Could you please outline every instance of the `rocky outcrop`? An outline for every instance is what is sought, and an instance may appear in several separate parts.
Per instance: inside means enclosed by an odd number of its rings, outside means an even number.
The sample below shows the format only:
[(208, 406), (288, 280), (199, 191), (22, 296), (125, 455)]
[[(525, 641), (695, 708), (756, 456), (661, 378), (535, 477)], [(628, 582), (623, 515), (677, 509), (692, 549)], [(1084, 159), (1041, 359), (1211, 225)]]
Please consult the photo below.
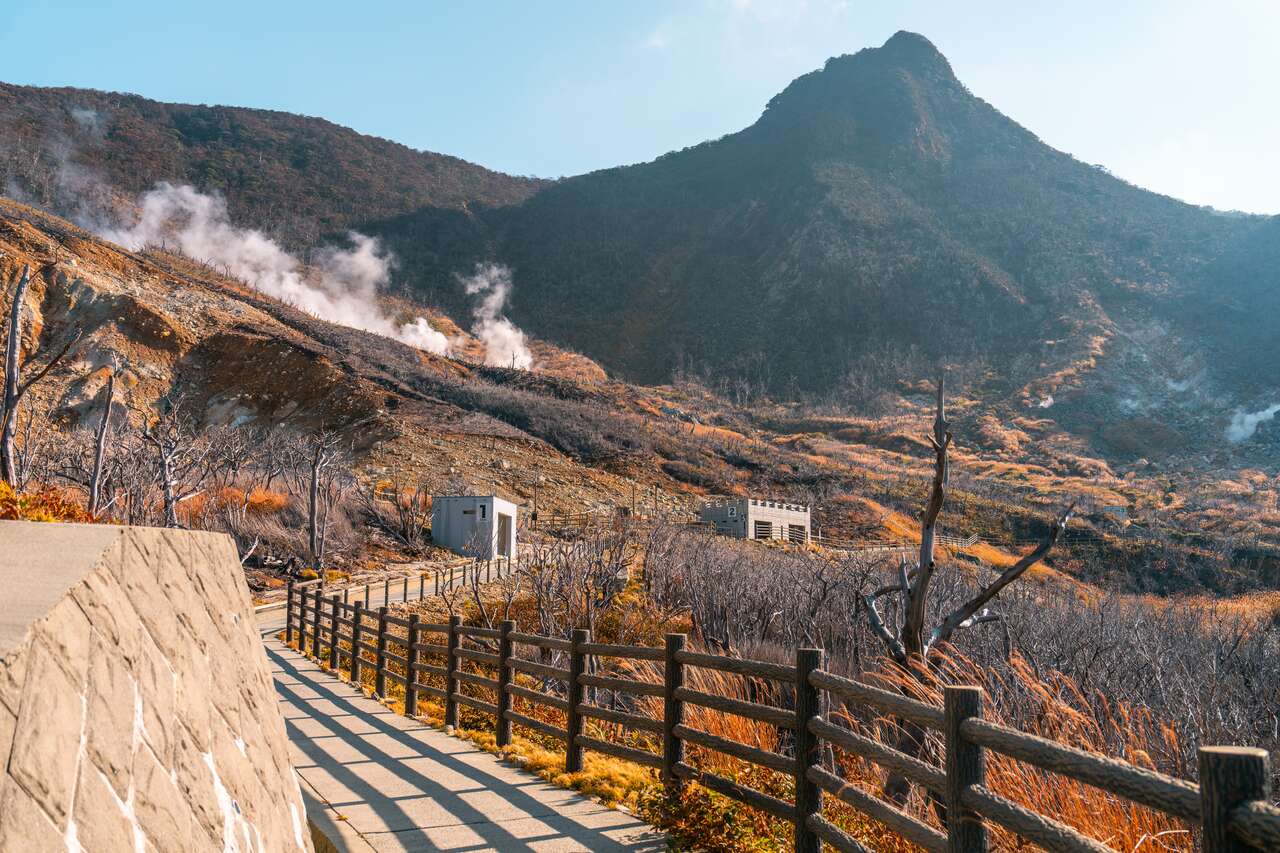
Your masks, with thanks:
[(0, 522), (0, 584), (6, 599), (0, 611), (0, 819), (0, 851), (312, 851), (305, 812), (263, 648), (255, 629), (251, 601), (230, 538), (216, 534), (128, 527)]

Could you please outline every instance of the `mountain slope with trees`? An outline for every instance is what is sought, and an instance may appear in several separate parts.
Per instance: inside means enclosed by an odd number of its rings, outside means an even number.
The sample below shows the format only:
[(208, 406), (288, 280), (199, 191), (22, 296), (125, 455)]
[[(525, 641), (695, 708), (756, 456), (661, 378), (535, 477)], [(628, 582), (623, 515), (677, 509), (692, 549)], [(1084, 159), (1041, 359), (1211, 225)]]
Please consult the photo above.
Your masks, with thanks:
[(0, 183), (5, 195), (36, 203), (61, 215), (100, 215), (116, 201), (127, 201), (161, 181), (190, 184), (203, 192), (225, 196), (233, 221), (272, 234), (291, 248), (303, 248), (370, 221), (427, 207), (463, 212), (473, 205), (504, 205), (524, 199), (545, 182), (494, 172), (455, 157), (414, 150), (395, 142), (360, 134), (322, 119), (269, 110), (161, 103), (134, 95), (67, 88), (38, 88), (0, 84)]
[(921, 37), (901, 32), (882, 47), (838, 58), (796, 81), (770, 103), (759, 121), (744, 131), (642, 164), (559, 181), (517, 206), (491, 212), (503, 257), (517, 269), (517, 318), (624, 371), (650, 381), (665, 378), (681, 363), (717, 376), (753, 376), (773, 390), (827, 391), (854, 372), (919, 374), (911, 356), (998, 367), (1004, 378), (1027, 382), (1046, 363), (1082, 356), (1108, 317), (1156, 309), (1186, 294), (1223, 248), (1259, 227), (1259, 219), (1227, 217), (1139, 189), (1051, 148), (963, 88), (940, 53)]

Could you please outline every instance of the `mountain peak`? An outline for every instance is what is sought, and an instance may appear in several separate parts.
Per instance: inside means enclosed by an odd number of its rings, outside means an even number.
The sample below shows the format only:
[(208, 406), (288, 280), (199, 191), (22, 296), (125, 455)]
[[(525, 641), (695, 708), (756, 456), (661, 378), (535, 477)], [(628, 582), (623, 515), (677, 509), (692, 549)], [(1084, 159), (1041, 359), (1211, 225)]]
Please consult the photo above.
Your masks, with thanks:
[(872, 48), (859, 52), (858, 56), (914, 71), (950, 78), (955, 78), (948, 60), (924, 35), (900, 29), (879, 48)]
[(781, 129), (803, 126), (810, 143), (828, 144), (847, 154), (857, 151), (863, 163), (882, 162), (906, 150), (934, 159), (945, 158), (949, 144), (934, 112), (940, 104), (945, 110), (963, 101), (964, 87), (955, 76), (948, 61), (928, 39), (914, 32), (898, 31), (881, 46), (831, 58), (820, 69), (800, 77), (770, 101), (761, 122)]
[(884, 43), (878, 50), (884, 53), (901, 57), (927, 61), (946, 61), (942, 54), (928, 38), (920, 34), (905, 30), (899, 30)]

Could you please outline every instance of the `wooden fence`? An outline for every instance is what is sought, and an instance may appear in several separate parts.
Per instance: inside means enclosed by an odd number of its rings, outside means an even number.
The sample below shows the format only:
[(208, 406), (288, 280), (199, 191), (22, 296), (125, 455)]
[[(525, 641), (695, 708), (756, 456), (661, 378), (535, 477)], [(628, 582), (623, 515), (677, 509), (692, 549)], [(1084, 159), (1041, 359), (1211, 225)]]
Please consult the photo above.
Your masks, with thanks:
[[(943, 708), (825, 671), (823, 650), (799, 649), (794, 666), (702, 653), (687, 649), (685, 634), (668, 634), (665, 648), (594, 643), (585, 629), (562, 639), (518, 632), (510, 620), (495, 628), (465, 626), (457, 615), (440, 624), (390, 615), (385, 606), (373, 611), (332, 594), (327, 600), (318, 588), (290, 586), (286, 610), (286, 640), (336, 671), (345, 660), (357, 685), (365, 669), (373, 672), (375, 694), (384, 699), (389, 679), (405, 688), (405, 713), (413, 717), (424, 694), (444, 701), (446, 725), (457, 725), (459, 705), (494, 717), (499, 747), (510, 743), (513, 724), (558, 739), (566, 744), (566, 771), (580, 771), (585, 749), (655, 768), (673, 793), (689, 780), (794, 824), (796, 852), (818, 853), (823, 842), (837, 850), (865, 853), (864, 846), (822, 816), (822, 798), (829, 795), (874, 819), (931, 853), (988, 851), (988, 821), (1050, 851), (1111, 851), (1070, 827), (1009, 800), (985, 787), (985, 756), (990, 751), (1087, 784), (1200, 827), (1205, 852), (1280, 851), (1280, 809), (1271, 804), (1269, 758), (1264, 749), (1209, 747), (1200, 750), (1200, 785), (1076, 749), (983, 719), (983, 690), (973, 686), (946, 687)], [(847, 783), (822, 765), (827, 745), (896, 772), (937, 795), (947, 807), (946, 833)], [(827, 710), (832, 698), (941, 733), (946, 748), (940, 768), (852, 731)], [(792, 733), (792, 754), (782, 754), (720, 737), (685, 724), (685, 706), (698, 706), (760, 722)], [(793, 777), (796, 789), (791, 802), (694, 766), (685, 759), (687, 743)], [(767, 680), (795, 691), (791, 709), (707, 693), (685, 686), (690, 667)], [(655, 752), (587, 735), (584, 723), (589, 719), (612, 723), (649, 737)], [(660, 702), (661, 718), (603, 706), (590, 699), (601, 691)], [(662, 683), (625, 678), (606, 664), (612, 660), (647, 662), (662, 675)], [(513, 710), (514, 697), (564, 712), (564, 729)], [(463, 693), (463, 684), (487, 692), (488, 700)], [(535, 649), (539, 660), (516, 654), (518, 648)]]
[[(377, 583), (370, 581), (362, 584), (328, 585), (320, 579), (289, 583), (285, 606), (289, 607), (294, 598), (304, 590), (318, 591), (327, 596), (340, 595), (344, 603), (349, 603), (354, 595), (365, 603), (371, 601), (373, 590), (382, 589), (383, 602), (390, 602), (393, 592), (399, 592), (405, 602), (458, 589), (472, 582), (485, 583), (506, 578), (515, 573), (516, 565), (512, 558), (501, 557), (488, 560), (464, 558), (432, 571), (418, 575), (416, 579), (406, 575), (395, 579), (388, 577)], [(256, 612), (282, 607), (280, 601), (255, 607)]]

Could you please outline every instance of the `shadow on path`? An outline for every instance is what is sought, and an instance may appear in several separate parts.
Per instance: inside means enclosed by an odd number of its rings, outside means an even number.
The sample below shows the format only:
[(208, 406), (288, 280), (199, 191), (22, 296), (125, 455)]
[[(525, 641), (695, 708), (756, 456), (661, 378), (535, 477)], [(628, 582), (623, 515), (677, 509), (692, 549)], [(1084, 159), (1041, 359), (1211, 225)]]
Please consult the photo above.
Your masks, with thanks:
[(608, 809), (575, 793), (555, 787), (510, 766), (460, 740), (395, 713), (271, 638), (264, 638), (297, 769), (305, 784), (336, 813), (327, 817), (349, 828), (369, 846), (348, 845), (349, 850), (450, 851), (587, 851), (648, 853), (667, 849), (664, 836), (625, 812)]

